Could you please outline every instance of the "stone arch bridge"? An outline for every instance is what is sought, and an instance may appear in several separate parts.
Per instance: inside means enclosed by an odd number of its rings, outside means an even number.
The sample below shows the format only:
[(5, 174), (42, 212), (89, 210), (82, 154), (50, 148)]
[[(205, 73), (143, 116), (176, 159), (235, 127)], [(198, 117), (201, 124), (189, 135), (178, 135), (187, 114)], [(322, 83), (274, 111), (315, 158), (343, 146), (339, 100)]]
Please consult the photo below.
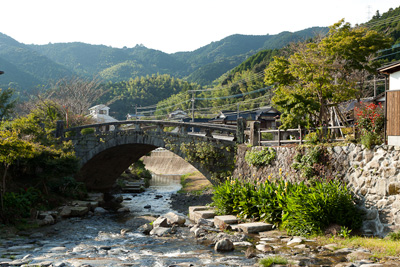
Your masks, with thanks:
[(134, 121), (123, 121), (88, 125), (66, 129), (64, 129), (62, 121), (57, 125), (56, 136), (73, 142), (76, 154), (79, 159), (80, 169), (76, 179), (85, 183), (90, 190), (106, 190), (110, 188), (118, 177), (133, 163), (156, 148), (166, 148), (183, 158), (195, 167), (208, 179), (215, 185), (233, 171), (236, 152), (236, 143), (243, 143), (244, 137), (244, 126), (217, 125), (204, 123), (189, 123), (169, 121), (156, 121), (138, 120)]

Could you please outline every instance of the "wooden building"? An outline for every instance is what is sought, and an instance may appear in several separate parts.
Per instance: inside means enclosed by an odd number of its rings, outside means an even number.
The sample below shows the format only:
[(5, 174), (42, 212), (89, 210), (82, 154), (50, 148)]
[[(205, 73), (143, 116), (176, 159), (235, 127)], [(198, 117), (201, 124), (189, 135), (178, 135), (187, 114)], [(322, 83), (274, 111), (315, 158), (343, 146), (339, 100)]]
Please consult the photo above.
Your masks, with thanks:
[(385, 100), (386, 98), (386, 131), (387, 141), (388, 145), (393, 145), (400, 146), (400, 61), (398, 61), (382, 67), (377, 70), (384, 74), (388, 75), (388, 82), (389, 86), (385, 93), (386, 95)]

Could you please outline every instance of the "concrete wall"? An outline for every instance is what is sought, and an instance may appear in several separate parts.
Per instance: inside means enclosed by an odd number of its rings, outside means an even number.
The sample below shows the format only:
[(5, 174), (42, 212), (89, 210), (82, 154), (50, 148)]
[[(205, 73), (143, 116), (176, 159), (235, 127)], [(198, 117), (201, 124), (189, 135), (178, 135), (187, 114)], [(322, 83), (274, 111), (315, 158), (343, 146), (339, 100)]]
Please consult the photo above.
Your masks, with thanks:
[[(389, 232), (400, 229), (400, 147), (390, 146), (382, 146), (369, 150), (359, 145), (350, 144), (345, 146), (338, 146), (327, 148), (331, 159), (329, 163), (329, 174), (338, 179), (344, 179), (359, 198), (358, 204), (365, 214), (362, 231), (366, 234), (373, 235), (384, 236)], [(251, 148), (241, 145), (238, 149), (238, 154), (235, 169), (233, 176), (237, 178), (255, 179), (264, 180), (270, 175), (274, 177), (279, 177), (279, 169), (281, 169), (284, 176), (289, 180), (297, 180), (301, 179), (299, 173), (291, 167), (294, 155), (298, 152), (296, 147), (274, 147), (277, 153), (276, 158), (270, 165), (264, 167), (258, 168), (250, 166), (245, 162), (244, 157), (247, 151), (251, 149), (263, 149), (259, 147)]]
[(189, 163), (179, 156), (167, 150), (157, 150), (152, 151), (150, 156), (146, 156), (142, 158), (145, 165), (147, 169), (156, 174), (171, 175), (183, 175), (189, 173), (197, 172), (198, 170)]

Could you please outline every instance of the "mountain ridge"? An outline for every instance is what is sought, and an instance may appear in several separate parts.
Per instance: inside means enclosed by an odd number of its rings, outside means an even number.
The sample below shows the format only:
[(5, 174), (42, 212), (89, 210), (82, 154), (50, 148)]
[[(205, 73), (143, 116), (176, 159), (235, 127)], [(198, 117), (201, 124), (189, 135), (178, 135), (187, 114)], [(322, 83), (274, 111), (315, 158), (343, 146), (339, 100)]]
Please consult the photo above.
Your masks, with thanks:
[[(23, 44), (4, 34), (0, 33), (0, 57), (14, 66), (11, 70), (4, 69), (5, 73), (0, 80), (0, 87), (15, 87), (19, 90), (30, 91), (32, 87), (40, 85), (47, 85), (50, 80), (56, 80), (68, 76), (95, 76), (107, 81), (116, 82), (157, 73), (166, 74), (203, 85), (208, 85), (222, 74), (239, 65), (242, 61), (261, 50), (268, 48), (279, 48), (285, 46), (288, 42), (311, 38), (315, 31), (327, 31), (327, 27), (315, 27), (292, 33), (287, 31), (276, 35), (254, 35), (234, 34), (189, 52), (166, 53), (159, 50), (151, 49), (140, 45), (130, 48), (115, 48), (103, 45), (94, 45), (80, 42), (62, 43), (50, 43), (45, 45)], [(10, 77), (6, 78), (8, 71), (25, 73), (20, 78)]]

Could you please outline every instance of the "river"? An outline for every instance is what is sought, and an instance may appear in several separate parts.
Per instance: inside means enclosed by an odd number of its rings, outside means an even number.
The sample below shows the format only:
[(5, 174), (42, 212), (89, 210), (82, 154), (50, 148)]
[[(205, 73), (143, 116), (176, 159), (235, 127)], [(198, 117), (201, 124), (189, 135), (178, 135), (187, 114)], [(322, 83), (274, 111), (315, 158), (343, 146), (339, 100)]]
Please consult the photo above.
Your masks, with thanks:
[(54, 225), (37, 229), (34, 233), (28, 236), (14, 237), (7, 240), (2, 240), (0, 251), (2, 258), (0, 262), (8, 262), (16, 266), (27, 264), (33, 266), (138, 266), (252, 266), (257, 262), (253, 259), (245, 259), (244, 251), (239, 249), (229, 253), (216, 253), (211, 245), (198, 243), (187, 227), (180, 227), (175, 235), (168, 237), (158, 237), (148, 236), (136, 231), (136, 227), (145, 222), (146, 218), (161, 215), (171, 211), (170, 199), (172, 194), (180, 189), (180, 176), (163, 176), (155, 175), (152, 180), (150, 188), (140, 194), (122, 194), (123, 200), (122, 205), (130, 209), (129, 213), (115, 213), (95, 214), (82, 218), (72, 218), (63, 220)]

